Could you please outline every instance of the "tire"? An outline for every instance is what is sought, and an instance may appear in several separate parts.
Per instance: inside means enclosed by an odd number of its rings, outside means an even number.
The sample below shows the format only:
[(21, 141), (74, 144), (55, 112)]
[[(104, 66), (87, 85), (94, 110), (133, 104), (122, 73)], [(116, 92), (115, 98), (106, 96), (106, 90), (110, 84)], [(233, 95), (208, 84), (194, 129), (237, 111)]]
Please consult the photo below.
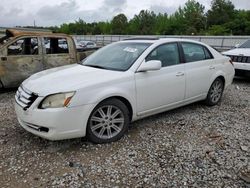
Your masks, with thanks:
[(125, 133), (127, 132), (129, 125), (130, 121), (129, 117), (129, 113), (128, 109), (124, 103), (117, 99), (109, 99), (105, 101), (104, 101), (97, 105), (93, 111), (92, 112), (89, 118), (87, 128), (87, 138), (92, 142), (98, 144), (108, 143), (116, 141), (122, 138)]
[(212, 84), (208, 92), (207, 97), (205, 101), (206, 105), (211, 106), (217, 105), (221, 100), (223, 94), (224, 88), (224, 84), (222, 80), (223, 79), (217, 78)]

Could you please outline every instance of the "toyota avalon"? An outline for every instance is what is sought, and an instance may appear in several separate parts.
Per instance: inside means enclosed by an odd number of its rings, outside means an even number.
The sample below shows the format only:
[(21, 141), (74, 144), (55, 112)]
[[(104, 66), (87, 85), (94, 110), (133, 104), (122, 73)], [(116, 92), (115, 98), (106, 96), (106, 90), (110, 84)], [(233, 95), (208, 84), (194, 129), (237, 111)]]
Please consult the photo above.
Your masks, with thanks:
[(126, 132), (130, 123), (141, 118), (166, 111), (198, 101), (203, 101), (210, 106), (218, 104), (221, 100), (224, 91), (232, 82), (235, 72), (229, 57), (223, 56), (208, 45), (190, 40), (178, 39), (134, 38), (105, 46), (78, 64), (55, 68), (34, 74), (22, 83), (15, 95), (15, 108), (19, 123), (26, 130), (45, 139), (54, 140), (67, 139), (87, 136), (89, 140), (95, 143), (105, 143), (119, 140)]

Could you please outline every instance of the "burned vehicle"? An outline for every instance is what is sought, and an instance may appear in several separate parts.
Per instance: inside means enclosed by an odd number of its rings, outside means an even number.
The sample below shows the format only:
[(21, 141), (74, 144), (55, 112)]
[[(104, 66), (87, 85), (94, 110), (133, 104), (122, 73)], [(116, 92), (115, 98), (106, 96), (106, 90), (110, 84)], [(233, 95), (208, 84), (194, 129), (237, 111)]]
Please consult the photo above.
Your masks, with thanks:
[(77, 63), (94, 51), (82, 52), (78, 52), (76, 49), (75, 43), (72, 37), (68, 35), (64, 34), (58, 34), (50, 32), (24, 31), (12, 29), (7, 29), (4, 37), (0, 38), (0, 88), (10, 88), (19, 86), (23, 80), (24, 80), (34, 73), (47, 69), (62, 66), (64, 65)]

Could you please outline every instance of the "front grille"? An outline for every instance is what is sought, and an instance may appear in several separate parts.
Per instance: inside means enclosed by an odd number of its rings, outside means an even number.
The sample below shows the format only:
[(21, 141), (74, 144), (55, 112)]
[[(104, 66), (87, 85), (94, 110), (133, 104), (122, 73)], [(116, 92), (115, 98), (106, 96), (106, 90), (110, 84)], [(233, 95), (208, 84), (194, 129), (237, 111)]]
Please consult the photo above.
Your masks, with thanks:
[(38, 96), (35, 94), (29, 91), (22, 86), (20, 86), (17, 91), (15, 97), (15, 99), (17, 103), (18, 104), (25, 110), (27, 110), (33, 103), (37, 98)]
[(248, 56), (235, 56), (229, 55), (227, 56), (231, 58), (233, 62), (244, 63), (250, 63), (250, 57)]

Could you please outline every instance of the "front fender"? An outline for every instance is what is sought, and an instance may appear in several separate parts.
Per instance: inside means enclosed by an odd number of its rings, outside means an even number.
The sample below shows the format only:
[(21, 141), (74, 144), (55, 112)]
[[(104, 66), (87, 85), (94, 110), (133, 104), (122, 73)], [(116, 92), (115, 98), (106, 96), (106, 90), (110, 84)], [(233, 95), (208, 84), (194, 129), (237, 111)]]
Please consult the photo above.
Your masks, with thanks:
[(122, 82), (113, 85), (109, 87), (108, 88), (106, 84), (102, 86), (98, 86), (96, 85), (89, 88), (84, 88), (80, 90), (77, 91), (75, 95), (72, 99), (70, 106), (75, 106), (93, 104), (97, 105), (98, 104), (102, 101), (108, 98), (113, 97), (120, 97), (125, 98), (131, 105), (134, 113), (135, 111), (136, 113), (136, 101), (135, 84), (132, 78), (130, 81)]

